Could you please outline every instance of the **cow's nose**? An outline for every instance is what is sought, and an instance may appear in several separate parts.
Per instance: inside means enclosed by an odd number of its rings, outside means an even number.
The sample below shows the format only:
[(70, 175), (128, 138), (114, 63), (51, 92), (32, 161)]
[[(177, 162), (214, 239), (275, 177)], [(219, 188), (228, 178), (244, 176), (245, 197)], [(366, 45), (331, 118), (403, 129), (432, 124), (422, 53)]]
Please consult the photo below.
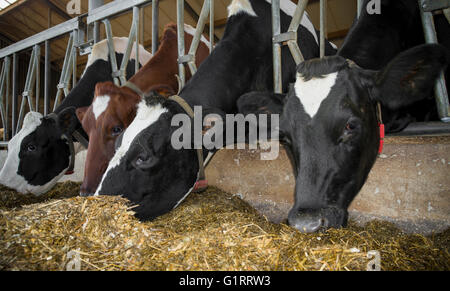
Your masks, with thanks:
[(299, 213), (295, 214), (297, 215), (291, 215), (288, 219), (288, 221), (289, 225), (304, 233), (313, 233), (319, 231), (324, 225), (324, 219), (321, 217), (313, 215), (306, 215)]
[(80, 191), (80, 196), (83, 197), (87, 197), (94, 196), (94, 193), (88, 193)]
[(86, 184), (82, 184), (80, 190), (80, 196), (82, 197), (86, 197), (93, 196), (95, 191), (90, 191), (90, 189), (87, 189), (89, 188), (84, 185)]

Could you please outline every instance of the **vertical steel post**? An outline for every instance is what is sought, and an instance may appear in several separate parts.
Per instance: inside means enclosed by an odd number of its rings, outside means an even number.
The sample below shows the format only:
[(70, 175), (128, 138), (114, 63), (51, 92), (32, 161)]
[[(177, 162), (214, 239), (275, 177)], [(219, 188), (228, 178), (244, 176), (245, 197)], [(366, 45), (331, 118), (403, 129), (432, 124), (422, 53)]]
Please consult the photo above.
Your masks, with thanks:
[(41, 50), (40, 45), (36, 45), (35, 47), (36, 51), (35, 58), (35, 75), (36, 73), (35, 82), (35, 93), (36, 105), (35, 110), (38, 111), (39, 111), (40, 96), (40, 90), (41, 86), (40, 81), (40, 67), (41, 63), (40, 62), (41, 54)]
[(50, 58), (51, 54), (50, 49), (51, 51), (50, 45), (50, 41), (46, 39), (45, 44), (45, 57), (44, 78), (44, 116), (48, 114), (49, 114), (49, 103), (50, 99), (49, 97), (50, 93), (51, 75)]
[(139, 53), (139, 49), (140, 25), (140, 21), (144, 21), (140, 17), (140, 12), (142, 8), (137, 7), (133, 7), (133, 21), (135, 25), (135, 31), (136, 29), (135, 36), (135, 53), (136, 57), (135, 62), (135, 74), (139, 71), (140, 59)]
[(209, 48), (211, 53), (214, 47), (214, 43), (215, 27), (214, 20), (215, 22), (215, 1), (213, 0), (211, 0), (210, 7), (210, 26), (209, 24), (210, 29), (209, 34), (210, 46)]
[(10, 82), (10, 72), (11, 74), (10, 65), (11, 61), (10, 60), (10, 56), (9, 56), (4, 59), (8, 62), (8, 65), (6, 73), (6, 90), (5, 94), (6, 118), (6, 122), (4, 138), (5, 142), (9, 137), (9, 129), (8, 131), (9, 125), (9, 110)]
[[(442, 122), (450, 122), (450, 110), (448, 96), (448, 92), (446, 86), (445, 77), (442, 71), (435, 85), (435, 92), (438, 111), (439, 116)], [(418, 0), (422, 22), (424, 30), (425, 39), (426, 43), (438, 43), (438, 41), (434, 23), (433, 16), (431, 12), (426, 12), (423, 10), (424, 0)]]
[[(91, 34), (88, 35), (93, 35), (94, 43), (96, 43), (100, 41), (100, 26), (98, 22), (94, 22), (94, 26), (90, 28), (91, 30)], [(88, 7), (89, 11), (90, 11), (99, 7), (103, 5), (105, 1), (101, 0), (89, 0), (89, 5)]]
[(327, 32), (327, 0), (320, 0), (320, 58), (323, 58), (325, 55), (325, 40)]
[(159, 45), (158, 43), (159, 39), (159, 0), (153, 0), (152, 3), (152, 54), (154, 55), (158, 49)]
[(362, 9), (364, 0), (357, 0), (357, 18), (359, 18), (362, 12)]
[[(281, 46), (279, 42), (273, 41), (273, 61), (274, 93), (282, 93), (282, 85), (281, 50)], [(281, 33), (280, 12), (280, 0), (272, 0), (272, 30), (273, 36), (279, 35)]]
[(76, 86), (77, 82), (77, 55), (78, 37), (78, 30), (74, 30), (73, 33), (74, 37), (73, 37), (72, 56), (72, 89)]
[(177, 24), (178, 46), (178, 56), (179, 70), (180, 86), (179, 91), (183, 86), (184, 88), (185, 80), (185, 69), (184, 65), (181, 61), (180, 63), (180, 58), (185, 55), (184, 29), (184, 0), (177, 0)]
[(19, 92), (18, 85), (18, 69), (19, 57), (17, 53), (14, 53), (13, 55), (12, 82), (12, 113), (11, 111), (12, 117), (11, 128), (13, 137), (16, 133), (16, 127), (17, 123), (16, 119), (17, 115), (18, 93)]

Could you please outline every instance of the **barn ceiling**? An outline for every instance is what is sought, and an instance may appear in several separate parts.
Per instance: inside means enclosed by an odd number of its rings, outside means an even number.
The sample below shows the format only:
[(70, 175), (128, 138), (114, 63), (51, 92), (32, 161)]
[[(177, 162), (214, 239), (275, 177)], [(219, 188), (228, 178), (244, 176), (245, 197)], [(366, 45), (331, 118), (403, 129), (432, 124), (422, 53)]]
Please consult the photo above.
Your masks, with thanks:
[[(0, 7), (5, 6), (0, 11), (0, 39), (3, 47), (26, 38), (51, 27), (66, 21), (78, 15), (68, 15), (66, 7), (70, 0), (7, 0), (8, 6), (4, 0), (0, 0)], [(328, 0), (328, 32), (329, 38), (339, 45), (351, 25), (356, 13), (356, 0)], [(159, 23), (160, 36), (165, 25), (170, 22), (176, 22), (176, 0), (160, 0)], [(231, 0), (215, 0), (215, 24), (216, 30), (215, 34), (218, 40), (222, 36), (227, 15), (227, 7)], [(132, 20), (131, 12), (111, 19), (112, 28), (114, 36), (128, 36)], [(68, 37), (61, 38), (51, 41), (51, 59), (54, 66), (62, 66), (67, 43)], [(185, 22), (195, 26), (203, 4), (203, 0), (185, 0)], [(151, 6), (145, 6), (144, 11), (143, 32), (141, 39), (147, 49), (151, 51)], [(307, 9), (315, 26), (319, 28), (319, 0), (310, 0)], [(88, 0), (81, 0), (81, 15), (88, 13)], [(77, 60), (80, 74), (87, 59), (85, 55)], [(104, 28), (101, 24), (101, 37), (105, 38)], [(104, 0), (105, 5), (113, 0)]]

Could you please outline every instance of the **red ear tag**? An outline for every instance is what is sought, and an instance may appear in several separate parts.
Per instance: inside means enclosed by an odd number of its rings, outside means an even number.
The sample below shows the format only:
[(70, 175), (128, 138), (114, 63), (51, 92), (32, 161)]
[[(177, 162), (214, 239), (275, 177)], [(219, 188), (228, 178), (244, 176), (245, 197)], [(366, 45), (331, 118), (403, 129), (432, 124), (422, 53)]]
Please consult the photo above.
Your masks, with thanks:
[(381, 154), (383, 150), (385, 134), (385, 128), (384, 124), (380, 123), (382, 124), (378, 124), (379, 128), (380, 139), (379, 146), (379, 154)]
[(200, 180), (196, 182), (194, 186), (193, 192), (198, 193), (203, 191), (207, 189), (208, 185), (208, 184), (207, 180)]

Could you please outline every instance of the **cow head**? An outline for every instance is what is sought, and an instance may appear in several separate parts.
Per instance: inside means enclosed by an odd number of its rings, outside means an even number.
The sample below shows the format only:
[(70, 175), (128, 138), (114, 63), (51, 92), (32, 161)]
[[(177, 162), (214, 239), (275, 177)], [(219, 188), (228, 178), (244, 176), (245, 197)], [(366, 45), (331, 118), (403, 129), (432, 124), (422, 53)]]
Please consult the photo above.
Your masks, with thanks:
[(349, 60), (336, 56), (306, 61), (298, 66), (296, 81), (286, 98), (282, 115), (280, 119), (280, 135), (288, 146), (296, 178), (295, 193), (295, 203), (288, 216), (288, 224), (304, 232), (314, 232), (321, 229), (346, 226), (348, 215), (347, 209), (363, 185), (377, 157), (380, 139), (376, 111), (378, 101), (383, 106), (394, 109), (411, 104), (431, 94), (435, 79), (449, 61), (449, 52), (444, 47), (436, 45), (424, 45), (407, 51), (399, 55), (380, 71), (371, 71), (362, 69)]
[[(118, 87), (111, 82), (105, 82), (96, 84), (95, 96), (93, 103), (88, 107), (78, 108), (76, 112), (77, 116), (89, 138), (89, 145), (86, 159), (84, 177), (80, 192), (83, 196), (95, 193), (98, 185), (109, 163), (115, 152), (115, 144), (116, 140), (131, 123), (136, 115), (137, 106), (141, 99), (139, 95), (127, 87)], [(171, 89), (165, 86), (155, 86), (149, 95), (153, 96), (157, 96), (159, 92), (166, 94), (174, 93)]]
[(71, 135), (77, 124), (74, 107), (69, 107), (58, 114), (54, 116), (44, 116), (37, 112), (30, 112), (25, 116), (23, 126), (20, 132), (15, 135), (8, 144), (8, 156), (0, 174), (0, 183), (16, 190), (22, 193), (32, 193), (36, 195), (42, 194), (50, 189), (68, 169), (71, 155), (66, 137)]
[[(181, 127), (172, 125), (172, 119), (176, 114), (186, 114), (179, 104), (172, 100), (158, 97), (156, 98), (146, 98), (139, 103), (136, 117), (117, 142), (117, 150), (108, 167), (97, 190), (95, 195), (120, 195), (139, 205), (134, 211), (139, 219), (152, 219), (169, 211), (175, 207), (192, 191), (197, 180), (199, 169), (197, 154), (195, 149), (175, 149), (172, 145), (172, 134)], [(204, 150), (205, 157), (208, 152)]]

